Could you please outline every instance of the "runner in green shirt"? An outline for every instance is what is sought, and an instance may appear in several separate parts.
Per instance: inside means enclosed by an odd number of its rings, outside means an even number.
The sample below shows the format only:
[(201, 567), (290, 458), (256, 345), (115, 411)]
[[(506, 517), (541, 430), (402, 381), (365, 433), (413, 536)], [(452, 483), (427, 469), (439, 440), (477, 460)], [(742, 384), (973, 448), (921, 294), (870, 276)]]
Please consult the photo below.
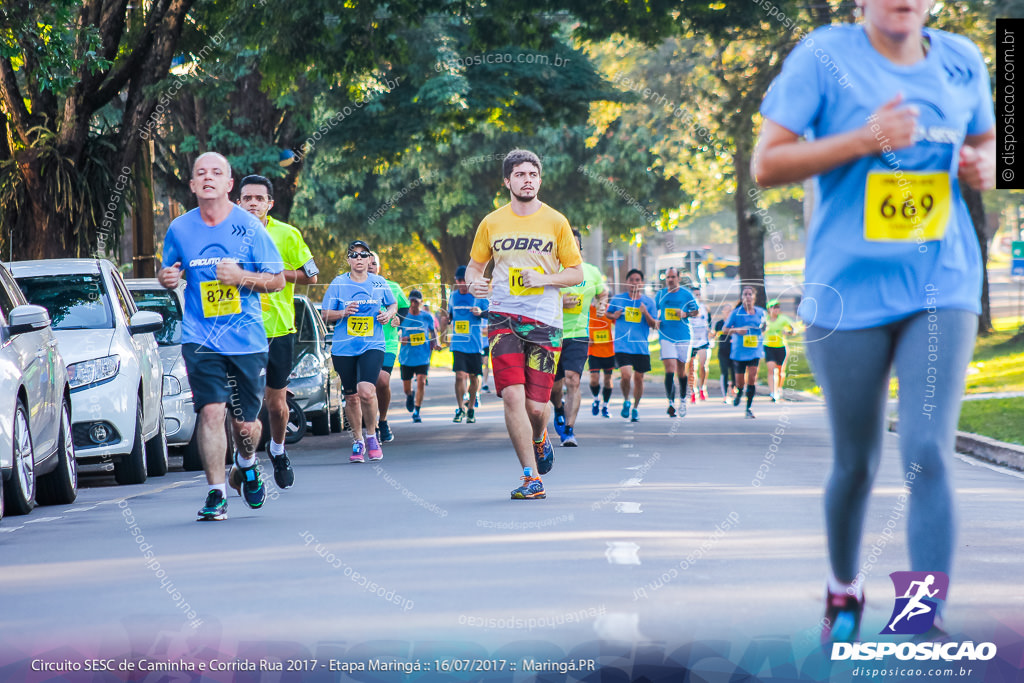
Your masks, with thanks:
[(287, 404), (287, 388), (293, 364), (293, 353), (296, 333), (294, 307), (294, 286), (316, 284), (318, 271), (310, 250), (299, 230), (267, 215), (274, 204), (272, 183), (263, 176), (251, 175), (241, 179), (239, 206), (260, 219), (281, 255), (284, 269), (285, 285), (281, 291), (261, 295), (264, 326), (269, 343), (265, 396), (271, 431), (268, 447), (268, 452), (273, 464), (276, 483), (282, 489), (290, 487), (294, 481), (294, 474), (284, 446), (284, 442), (289, 411)]
[[(398, 304), (397, 315), (384, 327), (385, 345), (385, 353), (383, 365), (376, 384), (379, 417), (377, 428), (378, 441), (383, 443), (394, 441), (394, 435), (387, 421), (387, 414), (391, 399), (390, 380), (400, 345), (398, 328), (408, 311), (409, 301), (399, 285), (393, 281), (385, 279), (394, 294)], [(379, 276), (382, 269), (380, 256), (375, 252), (371, 252), (369, 272)]]
[[(781, 313), (781, 307), (778, 299), (772, 299), (768, 304), (769, 319), (765, 333), (764, 342), (765, 357), (768, 371), (769, 394), (773, 402), (781, 400), (785, 377), (785, 371), (787, 352), (785, 337), (794, 335), (796, 331), (794, 322), (789, 318)], [(779, 378), (776, 381), (776, 372)]]
[[(554, 423), (563, 447), (574, 447), (579, 446), (573, 429), (581, 401), (580, 384), (582, 373), (588, 357), (589, 335), (589, 312), (592, 300), (597, 299), (596, 310), (602, 316), (608, 304), (608, 291), (600, 270), (593, 265), (583, 262), (584, 280), (580, 284), (562, 289), (563, 342), (551, 394), (551, 401), (554, 407)], [(580, 232), (574, 228), (572, 232), (582, 253)]]

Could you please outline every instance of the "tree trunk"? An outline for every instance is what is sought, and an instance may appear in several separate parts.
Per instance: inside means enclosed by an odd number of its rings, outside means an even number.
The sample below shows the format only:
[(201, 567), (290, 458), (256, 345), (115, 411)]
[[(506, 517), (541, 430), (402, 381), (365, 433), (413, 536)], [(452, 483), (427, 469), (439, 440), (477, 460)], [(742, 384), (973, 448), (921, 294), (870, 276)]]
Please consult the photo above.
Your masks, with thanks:
[(71, 231), (70, 221), (62, 219), (49, 197), (46, 187), (48, 180), (43, 174), (42, 165), (36, 149), (30, 148), (14, 152), (23, 180), (27, 202), (25, 215), (18, 216), (18, 228), (14, 235), (14, 260), (28, 260), (71, 257), (76, 256)]
[(974, 230), (980, 246), (982, 266), (981, 314), (978, 323), (978, 335), (985, 336), (993, 331), (991, 314), (989, 281), (987, 267), (989, 239), (987, 232), (987, 222), (983, 199), (980, 193), (965, 185), (961, 185), (961, 191), (970, 213)]
[(748, 190), (752, 185), (749, 168), (749, 159), (743, 141), (738, 140), (734, 160), (736, 187), (734, 198), (737, 223), (737, 238), (740, 263), (739, 270), (741, 284), (753, 284), (757, 292), (756, 304), (763, 307), (766, 302), (764, 284), (764, 229), (758, 216), (752, 211), (748, 201)]

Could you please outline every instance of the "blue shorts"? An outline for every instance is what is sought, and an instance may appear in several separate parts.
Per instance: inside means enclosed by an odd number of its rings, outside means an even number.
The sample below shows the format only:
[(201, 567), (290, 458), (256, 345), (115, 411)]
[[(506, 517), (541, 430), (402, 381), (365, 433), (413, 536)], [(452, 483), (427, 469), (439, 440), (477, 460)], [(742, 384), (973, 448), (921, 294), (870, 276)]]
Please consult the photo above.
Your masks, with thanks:
[(228, 412), (236, 421), (253, 422), (257, 420), (262, 403), (266, 381), (268, 352), (236, 355), (223, 355), (195, 343), (184, 343), (181, 348), (192, 392), (195, 412), (199, 412), (204, 405), (219, 403), (227, 404)]

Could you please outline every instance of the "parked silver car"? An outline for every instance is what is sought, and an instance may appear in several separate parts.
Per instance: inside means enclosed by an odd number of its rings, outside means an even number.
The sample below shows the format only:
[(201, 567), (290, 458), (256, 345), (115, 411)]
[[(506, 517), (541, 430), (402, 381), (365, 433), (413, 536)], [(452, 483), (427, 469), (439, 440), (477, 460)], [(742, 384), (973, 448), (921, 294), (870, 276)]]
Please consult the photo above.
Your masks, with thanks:
[(45, 308), (29, 304), (7, 269), (0, 264), (0, 474), (0, 513), (28, 514), (37, 502), (48, 504), (70, 504), (77, 496), (77, 465), (72, 434), (71, 410), (72, 405), (67, 371)]
[(165, 430), (168, 446), (185, 448), (184, 459), (197, 467), (186, 467), (187, 470), (202, 469), (195, 427), (196, 421), (193, 398), (183, 358), (181, 345), (183, 320), (185, 281), (172, 290), (165, 289), (156, 278), (124, 280), (139, 309), (159, 313), (163, 318), (163, 328), (155, 334), (163, 370), (162, 395)]
[(302, 409), (311, 426), (313, 435), (326, 435), (332, 432), (340, 432), (342, 428), (342, 391), (340, 379), (332, 364), (327, 329), (314, 304), (305, 295), (295, 295), (295, 322), (297, 333), (293, 359), (293, 368), (289, 381), (288, 389)]

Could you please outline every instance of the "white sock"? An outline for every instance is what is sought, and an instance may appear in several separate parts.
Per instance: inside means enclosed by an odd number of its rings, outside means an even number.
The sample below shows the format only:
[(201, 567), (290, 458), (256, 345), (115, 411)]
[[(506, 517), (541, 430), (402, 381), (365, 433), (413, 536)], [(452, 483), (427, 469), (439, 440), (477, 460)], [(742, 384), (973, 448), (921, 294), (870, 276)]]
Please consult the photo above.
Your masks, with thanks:
[(224, 499), (228, 498), (226, 492), (227, 488), (226, 481), (218, 485), (210, 485), (211, 490), (215, 489), (220, 491)]
[(841, 594), (852, 595), (859, 600), (863, 600), (863, 587), (861, 583), (855, 580), (853, 583), (845, 583), (837, 579), (830, 569), (827, 581), (829, 591), (834, 594)]
[(270, 454), (274, 456), (278, 456), (285, 453), (284, 443), (278, 443), (272, 439), (270, 441)]
[(256, 459), (255, 455), (247, 457), (243, 457), (240, 453), (236, 452), (235, 459), (237, 465), (241, 468), (246, 468), (254, 466), (256, 463)]

